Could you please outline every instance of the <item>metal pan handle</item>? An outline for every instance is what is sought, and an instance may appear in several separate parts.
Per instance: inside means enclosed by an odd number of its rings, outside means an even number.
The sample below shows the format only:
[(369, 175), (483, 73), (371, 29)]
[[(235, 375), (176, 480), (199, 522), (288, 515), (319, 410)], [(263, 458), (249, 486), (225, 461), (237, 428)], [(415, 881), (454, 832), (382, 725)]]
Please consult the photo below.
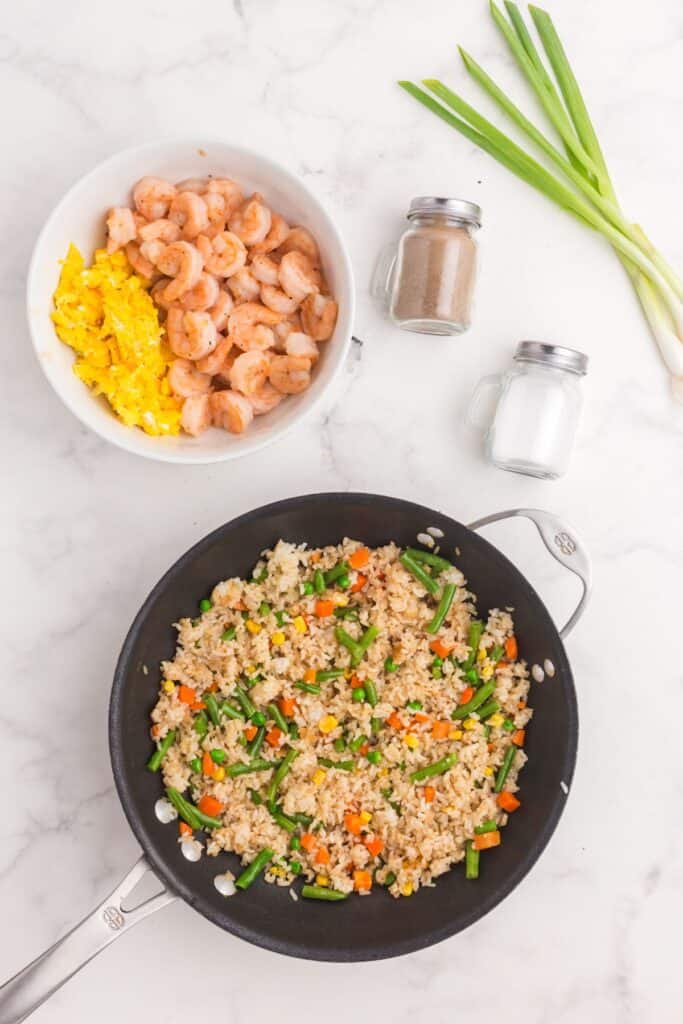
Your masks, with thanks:
[(592, 574), (591, 563), (586, 550), (573, 529), (553, 514), (537, 509), (513, 509), (490, 515), (477, 520), (469, 524), (469, 529), (476, 530), (488, 524), (513, 517), (527, 518), (534, 523), (548, 551), (559, 563), (579, 577), (583, 588), (582, 595), (576, 608), (570, 618), (559, 632), (563, 639), (570, 633), (582, 615), (590, 595), (592, 583)]
[(68, 933), (21, 971), (0, 987), (0, 1024), (17, 1024), (28, 1016), (80, 969), (113, 941), (146, 917), (173, 901), (177, 897), (166, 888), (129, 910), (123, 908), (123, 901), (151, 867), (143, 855), (106, 899)]

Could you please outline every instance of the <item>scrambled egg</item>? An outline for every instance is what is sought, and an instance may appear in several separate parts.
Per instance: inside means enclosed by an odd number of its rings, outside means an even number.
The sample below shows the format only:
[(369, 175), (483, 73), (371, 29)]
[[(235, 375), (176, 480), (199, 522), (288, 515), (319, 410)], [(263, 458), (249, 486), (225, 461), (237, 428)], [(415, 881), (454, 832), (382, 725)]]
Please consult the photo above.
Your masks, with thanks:
[(58, 286), (53, 296), (55, 308), (52, 315), (59, 338), (77, 352), (73, 372), (96, 393), (106, 397), (114, 412), (128, 426), (139, 426), (149, 435), (179, 434), (181, 402), (172, 395), (167, 378), (168, 367), (173, 357), (165, 342), (155, 306), (143, 280), (133, 272), (124, 253), (120, 251), (110, 255), (104, 250), (96, 251), (94, 264), (87, 269), (79, 250), (72, 244), (63, 263)]

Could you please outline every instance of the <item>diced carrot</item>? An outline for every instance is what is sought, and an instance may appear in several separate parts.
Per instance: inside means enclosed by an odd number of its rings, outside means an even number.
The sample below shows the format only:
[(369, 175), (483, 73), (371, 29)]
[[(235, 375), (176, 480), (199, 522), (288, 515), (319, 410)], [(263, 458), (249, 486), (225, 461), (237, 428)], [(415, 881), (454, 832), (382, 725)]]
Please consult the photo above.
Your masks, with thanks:
[(492, 752), (493, 751), (495, 747), (495, 743), (491, 742), (490, 742), (488, 743), (487, 744), (487, 748), (488, 752)]
[(431, 733), (432, 738), (439, 740), (447, 739), (451, 729), (451, 723), (444, 720), (433, 722)]
[(193, 705), (197, 700), (196, 692), (194, 688), (181, 683), (177, 690), (178, 698), (182, 703), (189, 705)]
[[(233, 606), (235, 610), (241, 611), (245, 610), (245, 606), (243, 601), (240, 599)], [(228, 628), (228, 626), (225, 627)]]
[(198, 808), (202, 813), (212, 817), (219, 815), (223, 810), (223, 805), (218, 799), (213, 796), (206, 794), (201, 797), (197, 804)]
[(503, 791), (498, 795), (497, 800), (498, 805), (504, 810), (509, 813), (512, 813), (520, 807), (521, 803), (513, 794), (507, 791)]
[(368, 743), (364, 743), (359, 749), (358, 754), (359, 752), (360, 756), (365, 756), (369, 751), (370, 747)]
[(210, 693), (211, 693), (215, 692), (218, 688), (218, 684), (214, 681), (207, 688), (206, 686), (206, 691)]
[(501, 660), (497, 662), (495, 666), (495, 670), (498, 671), (508, 666), (508, 662), (504, 660)]
[(209, 777), (213, 777), (215, 769), (215, 765), (208, 751), (205, 751), (202, 756), (202, 770), (203, 774)]
[(326, 848), (321, 846), (317, 850), (314, 858), (314, 862), (318, 864), (329, 864), (331, 859), (329, 852)]
[(273, 726), (266, 734), (265, 738), (269, 745), (275, 748), (279, 746), (283, 733), (279, 727)]
[(388, 725), (392, 728), (398, 730), (406, 728), (395, 710), (386, 719)]
[(315, 606), (315, 615), (319, 618), (328, 617), (332, 615), (335, 607), (333, 601), (329, 600), (317, 600)]
[(349, 681), (352, 688), (356, 688), (362, 686), (362, 681), (358, 675), (355, 672), (351, 677)]
[(429, 646), (432, 652), (438, 656), (438, 657), (445, 658), (450, 654), (454, 647), (446, 645), (441, 639), (436, 638), (430, 642)]
[(156, 724), (150, 728), (150, 735), (152, 739), (156, 739), (159, 737), (161, 729), (160, 725)]
[(361, 547), (354, 552), (348, 559), (349, 565), (355, 570), (361, 569), (363, 567), (368, 563), (370, 556), (369, 548)]
[(315, 835), (313, 833), (303, 832), (300, 838), (301, 846), (305, 851), (310, 852), (315, 847), (316, 839)]
[(428, 716), (420, 712), (416, 712), (412, 718), (411, 725), (420, 724), (424, 724), (430, 721)]
[(315, 683), (316, 679), (316, 670), (310, 668), (305, 670), (303, 678), (305, 682), (309, 683)]
[(191, 711), (200, 711), (206, 709), (206, 704), (201, 700), (197, 700), (190, 705)]
[(257, 726), (250, 725), (244, 728), (244, 734), (247, 740), (247, 741), (251, 742), (255, 737), (258, 731)]
[(182, 836), (192, 835), (193, 831), (191, 827), (184, 821), (180, 820), (179, 823), (179, 834)]
[(374, 836), (371, 838), (367, 838), (363, 841), (365, 846), (372, 856), (378, 856), (384, 848), (384, 843), (378, 836)]
[(520, 700), (518, 703), (518, 708), (519, 710), (523, 710), (526, 708), (527, 704), (526, 700)]
[(513, 744), (519, 747), (523, 747), (525, 740), (525, 729), (520, 729), (513, 732), (511, 739)]
[(346, 829), (354, 835), (360, 835), (363, 824), (363, 821), (359, 814), (348, 812), (344, 816), (344, 825)]
[(356, 593), (363, 589), (367, 582), (368, 577), (360, 573), (359, 572), (355, 581), (350, 588), (350, 593)]
[(310, 555), (309, 559), (311, 563), (315, 564), (320, 561), (321, 553), (317, 551), (313, 551)]
[(428, 785), (423, 788), (423, 792), (422, 794), (424, 799), (427, 803), (431, 803), (435, 799), (436, 791), (434, 787)]
[(458, 701), (459, 705), (463, 705), (467, 703), (471, 700), (474, 695), (475, 691), (473, 687), (468, 686), (461, 694)]
[(496, 830), (479, 835), (475, 835), (473, 839), (473, 845), (474, 849), (480, 851), (499, 846), (501, 841), (500, 831)]
[(515, 661), (518, 656), (518, 644), (515, 635), (507, 638), (504, 642), (504, 647), (506, 658), (510, 661)]
[(291, 718), (295, 714), (296, 702), (293, 698), (287, 698), (283, 697), (278, 702), (279, 707), (284, 717)]
[(353, 874), (354, 888), (357, 891), (367, 891), (371, 889), (372, 885), (372, 877), (369, 871), (363, 870), (354, 870)]

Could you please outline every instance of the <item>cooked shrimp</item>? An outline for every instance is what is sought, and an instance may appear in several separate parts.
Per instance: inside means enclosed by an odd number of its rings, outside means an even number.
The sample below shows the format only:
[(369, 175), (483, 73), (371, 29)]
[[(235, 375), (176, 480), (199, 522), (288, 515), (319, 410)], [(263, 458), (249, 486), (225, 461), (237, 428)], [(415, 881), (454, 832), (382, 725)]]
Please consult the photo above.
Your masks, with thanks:
[(179, 298), (179, 302), (183, 309), (190, 310), (204, 310), (211, 309), (219, 299), (220, 287), (216, 278), (202, 271), (196, 284)]
[(247, 255), (246, 248), (242, 241), (234, 234), (229, 231), (223, 231), (210, 239), (205, 235), (200, 235), (197, 239), (197, 246), (203, 258), (207, 271), (220, 277), (227, 277), (235, 273), (245, 266)]
[(217, 331), (223, 331), (227, 324), (229, 315), (233, 308), (234, 303), (231, 295), (226, 290), (220, 290), (216, 303), (208, 310), (216, 327)]
[(260, 193), (256, 193), (243, 205), (238, 208), (230, 217), (229, 224), (230, 231), (234, 232), (247, 246), (252, 246), (264, 240), (270, 230), (272, 219), (271, 211), (263, 202), (263, 198)]
[(152, 239), (148, 241), (144, 241), (139, 244), (139, 250), (142, 257), (147, 260), (156, 267), (159, 259), (166, 247), (166, 243), (159, 239)]
[(330, 338), (334, 330), (338, 309), (338, 305), (331, 297), (318, 294), (312, 294), (306, 298), (301, 307), (301, 318), (304, 331), (316, 341), (325, 341)]
[(311, 363), (309, 359), (290, 355), (276, 355), (271, 357), (268, 376), (271, 383), (281, 394), (297, 394), (307, 389), (310, 383), (310, 371)]
[(279, 282), (278, 275), (278, 263), (266, 254), (257, 254), (252, 256), (252, 260), (249, 268), (252, 274), (260, 283), (277, 286)]
[(281, 287), (290, 297), (298, 302), (303, 301), (308, 295), (318, 291), (320, 278), (312, 263), (306, 255), (299, 251), (293, 250), (283, 256), (279, 269), (278, 275)]
[(245, 395), (249, 395), (259, 390), (265, 383), (269, 373), (270, 361), (269, 357), (262, 352), (256, 351), (244, 352), (236, 358), (230, 370), (229, 377), (232, 388)]
[(147, 222), (139, 227), (138, 232), (140, 239), (145, 242), (158, 239), (167, 244), (177, 241), (180, 237), (180, 229), (178, 225), (171, 220), (164, 218), (158, 220)]
[(285, 343), (287, 338), (292, 331), (301, 331), (302, 327), (300, 318), (298, 312), (274, 326), (275, 339), (275, 348), (279, 351), (285, 352)]
[(292, 298), (279, 288), (269, 284), (263, 284), (260, 290), (260, 294), (261, 300), (265, 306), (276, 312), (284, 315), (288, 315), (293, 313), (297, 310), (299, 303), (296, 299)]
[(207, 206), (202, 197), (193, 192), (186, 191), (177, 194), (172, 201), (169, 212), (169, 218), (180, 227), (183, 239), (193, 240), (209, 226), (209, 219)]
[(233, 343), (243, 351), (264, 351), (275, 346), (275, 336), (272, 329), (262, 324), (256, 324), (251, 328), (240, 334), (232, 336)]
[(219, 193), (214, 193), (208, 192), (202, 197), (206, 205), (209, 223), (205, 233), (212, 237), (224, 230), (226, 226), (227, 217), (224, 197)]
[(186, 241), (178, 241), (167, 246), (157, 261), (157, 265), (164, 275), (175, 278), (167, 287), (165, 297), (168, 302), (173, 301), (196, 285), (198, 281), (203, 268), (203, 261), (199, 251), (195, 246)]
[(177, 193), (174, 186), (163, 179), (148, 176), (143, 178), (134, 186), (133, 195), (135, 207), (148, 221), (154, 221), (166, 216), (171, 202)]
[(281, 246), (285, 241), (290, 231), (289, 226), (282, 216), (276, 213), (272, 213), (270, 230), (264, 239), (253, 246), (253, 253), (258, 254), (265, 254), (273, 251)]
[(259, 282), (253, 276), (248, 268), (245, 267), (240, 270), (228, 278), (227, 285), (236, 302), (242, 302), (253, 301), (259, 297), (260, 287)]
[(177, 183), (175, 187), (178, 192), (182, 192), (186, 191), (193, 192), (199, 195), (203, 195), (206, 191), (210, 180), (208, 177), (197, 177), (195, 178), (189, 178)]
[(174, 354), (184, 359), (195, 360), (201, 359), (208, 355), (217, 345), (217, 332), (208, 312), (183, 311), (180, 307), (173, 306), (169, 309), (166, 326), (169, 345)]
[(171, 303), (167, 302), (164, 295), (165, 289), (170, 282), (170, 278), (160, 278), (152, 288), (150, 294), (157, 307), (162, 311), (167, 311), (170, 307)]
[(251, 405), (256, 416), (268, 413), (282, 401), (284, 395), (275, 389), (268, 380), (260, 388), (249, 395), (248, 398)]
[(209, 392), (211, 387), (211, 377), (198, 369), (187, 359), (180, 358), (175, 360), (170, 364), (168, 372), (168, 382), (171, 389), (176, 396), (184, 398)]
[(212, 393), (209, 400), (213, 423), (217, 426), (234, 433), (242, 433), (250, 424), (255, 413), (249, 401), (244, 395), (231, 391), (226, 390)]
[(135, 239), (137, 234), (137, 228), (132, 210), (127, 207), (115, 207), (109, 210), (106, 220), (106, 225), (108, 234), (107, 243), (107, 253), (113, 253)]
[(225, 370), (226, 359), (232, 347), (232, 340), (227, 336), (219, 335), (217, 344), (213, 351), (203, 358), (198, 360), (196, 364), (198, 370), (203, 374), (208, 374), (212, 376)]
[(318, 359), (320, 354), (317, 345), (310, 336), (304, 333), (296, 331), (292, 331), (288, 335), (285, 342), (285, 351), (287, 355), (309, 359), (313, 365)]
[(126, 256), (134, 271), (142, 277), (150, 281), (155, 277), (156, 271), (155, 266), (141, 253), (140, 248), (136, 242), (132, 241), (126, 244), (125, 249)]
[(302, 227), (294, 227), (290, 231), (284, 241), (280, 246), (280, 253), (284, 255), (292, 251), (297, 251), (301, 252), (308, 257), (312, 264), (317, 268), (320, 264), (320, 256), (318, 247), (316, 241), (308, 230)]
[(241, 340), (249, 337), (256, 325), (275, 326), (283, 317), (259, 303), (246, 302), (239, 305), (233, 309), (228, 318), (228, 332), (235, 342), (242, 347)]
[(226, 221), (242, 202), (243, 198), (243, 194), (239, 186), (235, 181), (225, 178), (215, 178), (210, 181), (207, 187), (207, 192), (212, 195), (222, 196), (224, 214)]
[(209, 393), (193, 396), (185, 399), (181, 412), (181, 427), (187, 433), (193, 436), (197, 436), (204, 432), (211, 424), (212, 419), (210, 397)]

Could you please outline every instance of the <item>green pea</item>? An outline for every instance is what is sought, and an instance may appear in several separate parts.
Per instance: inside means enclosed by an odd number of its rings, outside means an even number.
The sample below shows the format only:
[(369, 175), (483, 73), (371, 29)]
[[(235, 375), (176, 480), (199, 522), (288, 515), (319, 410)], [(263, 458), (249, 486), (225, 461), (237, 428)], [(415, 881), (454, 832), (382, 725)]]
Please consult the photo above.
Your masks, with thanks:
[(301, 873), (302, 868), (301, 863), (295, 860), (291, 860), (289, 864), (289, 869), (291, 873), (297, 875)]
[(288, 620), (287, 614), (283, 611), (280, 610), (275, 612), (275, 616), (276, 620), (278, 626), (282, 627)]
[(252, 714), (250, 719), (252, 723), (258, 727), (265, 725), (267, 720), (266, 716), (263, 712), (257, 711)]
[(502, 729), (507, 732), (511, 732), (515, 730), (515, 723), (510, 719), (508, 718), (504, 720)]
[(423, 705), (421, 701), (417, 700), (412, 700), (407, 703), (406, 706), (409, 710), (418, 711), (422, 709)]
[(290, 839), (289, 844), (289, 848), (294, 851), (301, 849), (301, 841), (298, 835), (293, 835)]
[(300, 734), (299, 735), (299, 730), (298, 725), (294, 722), (289, 722), (289, 735), (291, 739), (298, 739)]
[(369, 762), (374, 765), (377, 765), (381, 762), (382, 758), (380, 751), (374, 750), (369, 752), (366, 756), (368, 761)]
[(210, 751), (210, 756), (214, 763), (218, 764), (222, 764), (226, 758), (226, 754), (224, 750), (216, 748)]
[(266, 602), (262, 602), (259, 606), (258, 611), (261, 616), (266, 616), (270, 614), (271, 610), (270, 605)]
[(201, 771), (202, 763), (200, 758), (193, 758), (190, 762), (190, 767), (193, 772), (197, 773)]
[(432, 677), (438, 679), (443, 678), (443, 672), (441, 667), (433, 665), (431, 671)]
[(442, 667), (443, 665), (443, 660), (440, 656), (435, 656), (432, 662), (432, 667)]
[(469, 682), (474, 685), (478, 684), (479, 678), (477, 671), (474, 669), (470, 669), (465, 672), (465, 679)]
[(234, 639), (236, 635), (236, 627), (232, 626), (225, 630), (221, 635), (221, 641), (230, 641)]
[(213, 606), (211, 600), (204, 598), (199, 603), (199, 608), (202, 613), (209, 611)]
[(337, 581), (338, 587), (345, 590), (349, 588), (350, 584), (350, 578), (348, 574), (343, 574)]
[(387, 887), (389, 887), (395, 883), (396, 877), (395, 873), (390, 871), (386, 875), (383, 884)]
[(378, 717), (371, 717), (371, 730), (373, 734), (377, 734), (381, 729), (383, 725), (383, 720)]
[(303, 583), (302, 589), (304, 595), (309, 596), (313, 594), (315, 590), (313, 583), (309, 581)]
[(357, 703), (364, 702), (366, 695), (364, 687), (357, 687), (352, 690), (352, 701)]
[(384, 663), (384, 668), (385, 672), (390, 673), (396, 672), (399, 666), (396, 663), (391, 657), (387, 657)]

